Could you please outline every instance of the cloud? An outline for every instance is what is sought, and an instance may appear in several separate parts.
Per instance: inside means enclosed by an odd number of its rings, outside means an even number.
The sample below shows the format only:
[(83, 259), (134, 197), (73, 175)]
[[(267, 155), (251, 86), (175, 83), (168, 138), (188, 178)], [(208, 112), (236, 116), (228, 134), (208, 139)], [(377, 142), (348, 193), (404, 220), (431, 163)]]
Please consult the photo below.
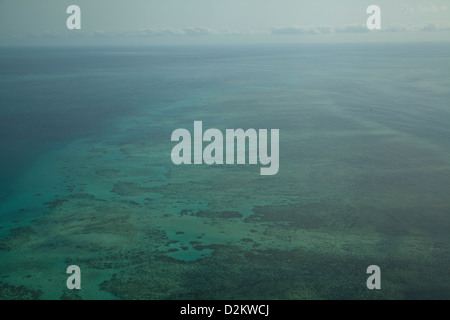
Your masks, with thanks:
[(276, 35), (311, 35), (318, 34), (341, 33), (364, 33), (369, 31), (365, 25), (348, 25), (336, 27), (334, 28), (330, 26), (324, 26), (318, 25), (320, 26), (291, 26), (279, 27), (271, 28), (270, 33)]
[(420, 27), (416, 26), (418, 25), (408, 24), (392, 24), (382, 28), (383, 31), (388, 32), (416, 32), (420, 30)]
[(104, 36), (111, 36), (118, 37), (116, 36), (129, 37), (144, 37), (167, 36), (203, 36), (214, 35), (220, 33), (215, 30), (209, 28), (203, 27), (190, 27), (188, 28), (152, 28), (137, 30), (126, 30), (111, 32), (97, 31), (93, 33), (93, 35)]
[(430, 23), (426, 23), (424, 24), (417, 25), (409, 24), (393, 24), (386, 27), (382, 29), (382, 31), (389, 32), (433, 32), (450, 31), (450, 24), (440, 24)]
[(222, 34), (232, 34), (231, 31), (227, 30), (222, 33), (210, 28), (202, 27), (189, 27), (187, 28), (152, 28), (136, 30), (98, 30), (92, 31), (74, 30), (56, 33), (54, 32), (32, 33), (17, 35), (10, 35), (9, 38), (26, 38), (30, 39), (35, 38), (47, 39), (66, 38), (104, 38), (127, 37), (134, 38), (157, 37), (169, 37), (192, 36), (206, 36)]
[(182, 31), (184, 35), (193, 36), (198, 36), (213, 35), (218, 33), (218, 32), (212, 29), (204, 27), (197, 27), (193, 28), (186, 28), (182, 29)]
[[(327, 26), (293, 26), (277, 27), (271, 28), (270, 33), (274, 35), (309, 35), (333, 33), (364, 33), (371, 32), (366, 25), (353, 24), (351, 25), (347, 25), (335, 27)], [(394, 24), (383, 26), (379, 32), (431, 32), (450, 31), (450, 24), (444, 24), (427, 23), (423, 24)]]
[[(230, 36), (228, 35), (243, 36), (265, 35), (269, 34), (277, 36), (290, 35), (298, 35), (341, 34), (350, 33), (352, 34), (373, 32), (368, 30), (366, 25), (358, 25), (352, 24), (334, 27), (325, 25), (309, 26), (283, 26), (273, 27), (264, 31), (247, 31), (217, 30), (201, 26), (197, 27), (175, 28), (151, 28), (136, 30), (97, 30), (93, 31), (77, 30), (73, 30), (57, 33), (52, 32), (0, 35), (1, 39), (85, 39), (89, 38), (93, 39), (132, 38), (138, 39), (159, 37), (160, 38), (175, 37), (173, 38), (186, 37)], [(450, 31), (450, 24), (424, 23), (426, 24), (393, 24), (385, 26), (383, 24), (381, 30), (376, 32), (433, 32)]]
[(299, 35), (316, 34), (329, 33), (333, 32), (333, 28), (329, 26), (288, 26), (286, 27), (277, 27), (271, 28), (271, 34), (280, 35), (295, 35), (295, 34)]
[(427, 23), (421, 27), (420, 31), (430, 32), (439, 31), (450, 31), (450, 24), (443, 24)]
[(423, 27), (421, 31), (430, 32), (436, 31), (438, 30), (436, 25), (432, 23), (429, 23), (424, 26)]
[(270, 33), (274, 35), (314, 35), (319, 34), (342, 33), (366, 33), (370, 31), (366, 25), (353, 24), (347, 25), (334, 27), (328, 26), (291, 26), (277, 27), (271, 28)]
[(220, 34), (221, 33), (211, 28), (203, 27), (190, 27), (186, 28), (151, 28), (139, 30), (123, 31), (119, 31), (114, 34), (114, 36), (148, 37), (159, 36), (204, 36)]
[(335, 32), (338, 33), (362, 33), (369, 32), (369, 31), (366, 25), (346, 25), (348, 26), (343, 26), (335, 28)]

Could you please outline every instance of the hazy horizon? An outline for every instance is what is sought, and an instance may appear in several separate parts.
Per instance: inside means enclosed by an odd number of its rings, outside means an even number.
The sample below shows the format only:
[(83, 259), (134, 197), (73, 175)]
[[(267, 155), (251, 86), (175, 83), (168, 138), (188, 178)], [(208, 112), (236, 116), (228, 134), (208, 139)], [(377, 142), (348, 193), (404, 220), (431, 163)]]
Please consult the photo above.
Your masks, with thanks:
[[(63, 1), (49, 0), (39, 2), (2, 0), (0, 4), (0, 45), (118, 45), (238, 43), (286, 43), (309, 42), (399, 42), (446, 41), (450, 40), (450, 9), (447, 1), (407, 1), (403, 0), (392, 3), (386, 0), (368, 1), (347, 0), (336, 3), (330, 0), (322, 0), (313, 2), (286, 0), (282, 2), (270, 0), (262, 2), (253, 0), (242, 3), (236, 0), (212, 3), (205, 0), (195, 0), (191, 1), (171, 0), (162, 2), (137, 0), (131, 2), (102, 0), (91, 2), (84, 0), (74, 1)], [(365, 10), (371, 3), (381, 7), (381, 30), (369, 31), (365, 26), (368, 15)], [(69, 16), (65, 11), (70, 4), (75, 4), (81, 7), (81, 30), (67, 30), (66, 21)]]

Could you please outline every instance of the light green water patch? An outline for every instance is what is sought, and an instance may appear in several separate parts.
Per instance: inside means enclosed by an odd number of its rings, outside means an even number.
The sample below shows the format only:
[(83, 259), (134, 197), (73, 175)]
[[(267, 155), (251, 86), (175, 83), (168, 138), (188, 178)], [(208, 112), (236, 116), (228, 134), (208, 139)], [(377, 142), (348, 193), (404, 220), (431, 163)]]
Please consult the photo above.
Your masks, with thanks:
[[(100, 143), (93, 143), (89, 141), (79, 141), (69, 145), (65, 149), (60, 151), (60, 157), (71, 158), (70, 163), (63, 164), (61, 168), (63, 174), (71, 179), (71, 192), (85, 193), (90, 194), (99, 199), (112, 200), (118, 196), (139, 203), (141, 206), (146, 201), (160, 198), (162, 195), (156, 192), (151, 192), (149, 188), (164, 185), (168, 171), (165, 167), (149, 165), (148, 159), (141, 157), (131, 157), (123, 153), (122, 147), (118, 146), (105, 145)], [(77, 156), (70, 157), (71, 153)]]
[[(7, 284), (13, 284), (16, 286), (20, 286), (29, 291), (41, 293), (33, 299), (61, 299), (66, 289), (66, 281), (69, 275), (66, 272), (67, 267), (73, 263), (80, 266), (82, 274), (82, 288), (77, 295), (82, 299), (115, 299), (115, 297), (107, 292), (99, 290), (99, 284), (104, 281), (110, 278), (115, 271), (114, 269), (98, 270), (90, 268), (88, 265), (82, 263), (76, 254), (80, 254), (80, 250), (76, 253), (72, 248), (68, 247), (55, 249), (49, 242), (47, 246), (38, 249), (27, 250), (28, 246), (33, 243), (30, 242), (10, 251), (0, 251), (0, 259), (2, 260), (1, 281)], [(28, 297), (22, 292), (17, 292), (16, 298), (13, 290), (8, 294), (2, 292), (4, 300), (12, 298), (21, 299)], [(83, 256), (90, 253), (84, 251)], [(94, 255), (98, 256), (98, 252)]]
[(4, 228), (0, 231), (5, 233), (8, 229), (30, 225), (30, 221), (40, 217), (47, 212), (53, 207), (64, 200), (71, 192), (67, 186), (71, 183), (70, 177), (64, 175), (59, 167), (65, 156), (60, 154), (58, 150), (54, 150), (43, 155), (29, 167), (16, 182), (13, 187), (14, 191), (11, 196), (3, 200), (1, 204), (2, 211), (1, 218), (4, 222), (1, 224)]
[[(102, 266), (99, 261), (104, 257), (136, 242), (137, 228), (128, 222), (130, 214), (127, 206), (118, 204), (112, 205), (95, 199), (78, 197), (80, 198), (71, 198), (52, 209), (51, 213), (35, 221), (32, 228), (30, 227), (14, 230), (10, 236), (0, 242), (0, 260), (2, 264), (1, 275), (6, 283), (19, 284), (30, 290), (42, 290), (40, 298), (45, 299), (63, 298), (65, 290), (65, 281), (68, 276), (65, 271), (70, 264), (80, 265), (82, 272), (82, 289), (76, 297), (84, 299), (109, 299), (114, 298), (110, 293), (100, 290), (100, 284), (110, 278), (116, 271), (113, 265)], [(95, 264), (85, 263), (94, 259)]]
[(228, 234), (214, 223), (205, 221), (206, 219), (188, 215), (172, 216), (159, 219), (158, 224), (159, 228), (165, 232), (168, 240), (164, 247), (160, 247), (161, 251), (166, 252), (167, 255), (176, 259), (187, 261), (191, 261), (208, 256), (213, 252), (214, 249), (207, 247), (217, 243), (224, 244), (238, 240), (240, 235), (236, 232)]

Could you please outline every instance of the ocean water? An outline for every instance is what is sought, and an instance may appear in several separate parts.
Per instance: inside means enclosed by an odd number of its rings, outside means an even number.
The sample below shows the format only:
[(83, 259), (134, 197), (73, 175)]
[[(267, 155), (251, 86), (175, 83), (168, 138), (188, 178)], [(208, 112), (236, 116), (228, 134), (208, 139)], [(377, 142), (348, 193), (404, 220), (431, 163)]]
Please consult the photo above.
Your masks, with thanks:
[[(333, 44), (145, 47), (141, 48), (0, 48), (0, 299), (450, 299), (450, 44)], [(171, 160), (171, 133), (179, 127), (193, 131), (193, 122), (201, 119), (204, 129), (280, 129), (280, 170), (275, 176), (260, 176), (260, 165), (174, 165)], [(66, 289), (66, 268), (73, 264), (81, 267), (82, 291)], [(372, 264), (381, 267), (381, 290), (368, 290), (366, 268)]]

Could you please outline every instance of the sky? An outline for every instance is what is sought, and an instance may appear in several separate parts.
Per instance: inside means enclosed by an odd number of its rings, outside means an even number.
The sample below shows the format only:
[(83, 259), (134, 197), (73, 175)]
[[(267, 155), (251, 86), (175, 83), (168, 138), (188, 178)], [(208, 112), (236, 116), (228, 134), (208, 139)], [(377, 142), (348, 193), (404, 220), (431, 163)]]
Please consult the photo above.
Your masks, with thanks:
[[(450, 41), (450, 0), (312, 0), (308, 1), (300, 0), (46, 0), (0, 0), (0, 45), (19, 44), (29, 45), (62, 44), (126, 44), (228, 42), (289, 42), (316, 41), (320, 42), (353, 41)], [(382, 27), (380, 31), (368, 31), (365, 22), (369, 16), (366, 12), (367, 7), (374, 4), (381, 8), (381, 19)], [(74, 4), (81, 8), (81, 30), (67, 30), (66, 21), (69, 16), (66, 12), (67, 7)]]

